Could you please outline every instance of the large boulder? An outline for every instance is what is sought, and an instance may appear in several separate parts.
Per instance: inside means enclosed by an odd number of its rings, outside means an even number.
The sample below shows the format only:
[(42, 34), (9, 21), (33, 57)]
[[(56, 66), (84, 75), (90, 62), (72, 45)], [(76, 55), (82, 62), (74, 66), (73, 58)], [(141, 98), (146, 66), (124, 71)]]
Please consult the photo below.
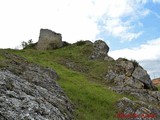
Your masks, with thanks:
[(149, 88), (153, 88), (153, 85), (149, 75), (146, 73), (148, 72), (141, 67), (139, 66), (134, 69), (136, 70), (134, 70), (132, 75), (133, 77), (134, 78), (138, 81), (142, 82), (144, 84), (144, 88), (147, 88), (145, 89)]
[(40, 32), (39, 40), (36, 47), (38, 50), (46, 50), (59, 48), (63, 46), (62, 37), (60, 33), (56, 33), (56, 32), (46, 29), (41, 29)]
[(111, 61), (109, 60), (113, 60), (114, 59), (108, 56), (109, 48), (109, 47), (104, 41), (100, 40), (96, 40), (93, 44), (93, 51), (90, 57), (92, 59), (96, 59), (107, 60)]
[(108, 71), (104, 78), (108, 83), (112, 83), (111, 89), (119, 93), (126, 93), (132, 95), (137, 98), (144, 101), (150, 102), (154, 102), (158, 104), (160, 104), (160, 93), (156, 87), (153, 84), (146, 70), (143, 69), (137, 62), (132, 60), (132, 61), (122, 58), (120, 58), (115, 61), (115, 65), (110, 69)]
[(56, 80), (58, 80), (58, 76), (57, 73), (53, 70), (49, 68), (44, 68), (35, 64), (30, 63), (24, 59), (18, 56), (10, 54), (5, 54), (6, 59), (7, 58), (6, 62), (7, 66), (2, 69), (0, 69), (0, 120), (70, 120), (74, 117), (72, 115), (73, 107), (72, 103), (64, 93), (61, 87), (57, 84)]
[(133, 88), (144, 89), (156, 90), (156, 88), (151, 81), (150, 77), (146, 71), (147, 70), (145, 70), (135, 61), (130, 61), (126, 59), (122, 58), (120, 58), (115, 61), (116, 62), (115, 65), (112, 70), (109, 70), (104, 78), (110, 82), (114, 83), (117, 87), (117, 85), (120, 86)]

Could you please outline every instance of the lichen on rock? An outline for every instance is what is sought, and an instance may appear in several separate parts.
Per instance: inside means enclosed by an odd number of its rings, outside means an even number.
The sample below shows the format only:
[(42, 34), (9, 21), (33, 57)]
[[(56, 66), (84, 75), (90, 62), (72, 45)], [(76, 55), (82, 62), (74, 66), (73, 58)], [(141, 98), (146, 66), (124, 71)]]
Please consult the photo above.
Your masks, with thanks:
[(35, 64), (31, 63), (20, 57), (16, 55), (10, 54), (5, 54), (6, 58), (7, 67), (3, 68), (0, 69), (0, 119), (3, 120), (24, 120), (29, 119), (44, 120), (48, 119), (49, 120), (69, 120), (73, 119), (73, 114), (72, 116), (73, 109), (73, 105), (69, 99), (65, 94), (62, 89), (57, 83), (56, 81), (59, 77), (55, 71), (49, 68), (45, 68)]

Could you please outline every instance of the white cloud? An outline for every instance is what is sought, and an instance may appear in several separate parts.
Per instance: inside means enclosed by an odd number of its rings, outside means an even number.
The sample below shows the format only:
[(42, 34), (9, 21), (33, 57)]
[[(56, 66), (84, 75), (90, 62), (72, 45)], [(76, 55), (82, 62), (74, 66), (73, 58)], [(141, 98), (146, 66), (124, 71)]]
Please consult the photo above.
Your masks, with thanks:
[(153, 11), (150, 12), (157, 17), (159, 19), (160, 19), (160, 15), (157, 13)]
[(116, 59), (120, 57), (123, 57), (129, 59), (133, 59), (138, 61), (151, 60), (159, 60), (160, 58), (160, 38), (158, 38), (156, 39), (148, 41), (146, 44), (143, 44), (136, 48), (130, 48), (129, 50), (129, 48), (118, 50), (112, 51), (108, 54), (111, 56)]
[(128, 31), (134, 29), (134, 25), (133, 27), (130, 23), (121, 21), (120, 19), (114, 19), (116, 18), (112, 19), (106, 21), (106, 25), (105, 29), (111, 33), (113, 35), (117, 37), (120, 37), (121, 38), (121, 42), (126, 41), (130, 41), (134, 39), (136, 39), (143, 33), (142, 31), (138, 32), (130, 32)]
[(143, 68), (147, 70), (148, 73), (152, 79), (160, 77), (160, 72), (159, 67), (160, 69), (160, 63), (159, 65), (160, 61), (160, 60), (145, 60), (143, 61), (139, 61), (140, 65), (144, 67)]
[(139, 19), (143, 17), (148, 15), (151, 12), (147, 9), (145, 9), (143, 5), (148, 2), (145, 0), (123, 0), (119, 1), (115, 0), (112, 0), (110, 4), (108, 4), (106, 13), (105, 14), (102, 19), (103, 19), (103, 21), (106, 26), (103, 27), (106, 31), (112, 35), (121, 39), (121, 41), (130, 41), (135, 39), (139, 37), (143, 32), (144, 31), (135, 31), (135, 27), (138, 27), (139, 26), (137, 23), (137, 26), (134, 23), (138, 22)]
[(160, 3), (160, 0), (153, 0), (154, 3)]
[(76, 42), (77, 40), (86, 39), (94, 40), (99, 32), (94, 16), (98, 16), (101, 12), (96, 12), (92, 14), (92, 10), (96, 11), (93, 7), (93, 3), (89, 0), (85, 0), (85, 2), (80, 0), (67, 0), (69, 1), (63, 0), (33, 0), (35, 1), (29, 0), (23, 0), (25, 1), (18, 0), (12, 1), (6, 0), (2, 2), (0, 2), (0, 12), (1, 18), (0, 27), (1, 25), (0, 34), (1, 32), (0, 39), (1, 42), (0, 47), (6, 48), (4, 47), (9, 47), (13, 48), (19, 44), (23, 41), (26, 41), (32, 38), (35, 43), (38, 39), (38, 37), (40, 28), (46, 28), (62, 33), (63, 40), (65, 41), (72, 42)]
[[(142, 33), (142, 31), (134, 31), (135, 27), (132, 21), (135, 21), (139, 18), (145, 16), (150, 13), (147, 10), (143, 8), (143, 4), (145, 4), (147, 0), (122, 0), (118, 1), (116, 0), (22, 0), (15, 0), (13, 1), (7, 0), (3, 1), (0, 1), (0, 12), (1, 18), (0, 27), (1, 25), (0, 34), (0, 40), (1, 42), (0, 47), (9, 47), (13, 48), (22, 41), (26, 41), (32, 38), (35, 43), (38, 39), (38, 37), (40, 28), (47, 28), (63, 34), (63, 40), (70, 42), (75, 42), (81, 39), (86, 39), (95, 40), (98, 34), (103, 31), (117, 37), (121, 38), (121, 40), (126, 40), (130, 41), (139, 37)], [(103, 29), (99, 29), (99, 22), (104, 21), (104, 25)], [(123, 20), (126, 16), (129, 19)]]

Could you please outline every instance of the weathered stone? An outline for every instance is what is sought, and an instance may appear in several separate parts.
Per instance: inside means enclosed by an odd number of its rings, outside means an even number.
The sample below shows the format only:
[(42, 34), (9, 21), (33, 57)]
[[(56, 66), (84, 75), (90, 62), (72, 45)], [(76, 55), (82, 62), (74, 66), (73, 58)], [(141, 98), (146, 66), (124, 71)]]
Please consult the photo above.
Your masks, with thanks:
[(112, 57), (108, 56), (107, 56), (103, 59), (106, 61), (115, 61)]
[(137, 81), (132, 77), (126, 77), (125, 80), (124, 84), (125, 84), (132, 87), (133, 88), (143, 89), (144, 88), (144, 84), (142, 82), (138, 81)]
[(109, 47), (108, 46), (105, 42), (101, 40), (98, 40), (94, 42), (93, 45), (94, 49), (92, 55), (91, 54), (91, 59), (103, 59), (103, 61), (105, 57), (108, 56)]
[(134, 78), (142, 82), (143, 84), (144, 82), (144, 87), (147, 89), (153, 89), (152, 85), (153, 87), (153, 85), (149, 76), (147, 73), (142, 67), (138, 66), (139, 67), (136, 67), (132, 75)]
[(150, 103), (154, 104), (153, 103), (157, 105), (160, 105), (160, 91), (152, 91), (145, 89), (141, 89), (125, 86), (126, 87), (120, 86), (117, 86), (109, 88), (112, 89), (112, 90), (117, 92), (118, 93), (126, 93), (131, 95), (138, 99), (146, 102)]
[(137, 98), (137, 99), (151, 103), (155, 102), (158, 105), (160, 105), (160, 92), (158, 91), (153, 91), (158, 89), (153, 85), (151, 80), (149, 76), (145, 70), (135, 61), (130, 61), (126, 59), (122, 58), (119, 58), (119, 59), (115, 61), (115, 66), (110, 69), (104, 77), (104, 78), (107, 82), (112, 83), (111, 89), (119, 93), (126, 93), (131, 95)]
[[(122, 58), (120, 58), (115, 61), (116, 62), (114, 67), (113, 68), (112, 72), (108, 72), (105, 77), (106, 77), (107, 81), (112, 81), (117, 87), (117, 85), (120, 86), (125, 86), (123, 87), (128, 86), (134, 88), (142, 89), (146, 89), (157, 90), (157, 88), (153, 85), (151, 80), (149, 76), (145, 70), (135, 61), (130, 61), (126, 59)], [(113, 79), (111, 80), (108, 79)]]
[(114, 70), (109, 70), (106, 75), (105, 77), (104, 75), (104, 79), (108, 82), (113, 83), (114, 82), (114, 78), (118, 75), (114, 72), (112, 71)]
[(116, 60), (116, 68), (117, 66), (116, 72), (124, 72), (121, 74), (125, 74), (127, 76), (131, 76), (133, 72), (135, 67), (134, 68), (133, 62), (122, 58), (118, 58), (120, 59)]
[(120, 86), (125, 86), (124, 82), (125, 80), (125, 75), (117, 75), (114, 80), (115, 85)]
[[(147, 103), (140, 101), (133, 101), (125, 97), (121, 99), (117, 102), (117, 104), (116, 105), (119, 112), (120, 113), (116, 116), (122, 119), (133, 120), (151, 120), (149, 119), (155, 120), (159, 120), (160, 118), (160, 109), (156, 106), (148, 105)], [(144, 115), (149, 115), (145, 117)]]
[(29, 119), (29, 120), (33, 119), (38, 120), (69, 120), (73, 119), (72, 113), (73, 109), (73, 106), (71, 102), (68, 98), (64, 93), (61, 87), (57, 84), (56, 79), (57, 81), (58, 77), (57, 73), (53, 70), (49, 68), (44, 68), (34, 64), (28, 62), (24, 59), (15, 55), (10, 54), (6, 54), (7, 59), (8, 57), (7, 63), (7, 67), (2, 70), (1, 68), (0, 71), (0, 119), (3, 120), (24, 120)]
[(40, 32), (39, 40), (37, 44), (37, 47), (35, 47), (39, 50), (43, 50), (54, 49), (59, 48), (63, 46), (62, 37), (60, 33), (57, 33), (47, 29), (41, 29)]

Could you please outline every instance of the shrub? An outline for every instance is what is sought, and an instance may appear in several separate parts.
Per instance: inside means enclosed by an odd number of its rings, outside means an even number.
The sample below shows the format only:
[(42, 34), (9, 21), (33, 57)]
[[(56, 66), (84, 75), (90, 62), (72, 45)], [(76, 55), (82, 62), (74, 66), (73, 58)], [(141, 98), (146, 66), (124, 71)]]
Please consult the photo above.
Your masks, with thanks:
[(77, 46), (81, 46), (86, 44), (86, 41), (80, 40), (81, 41), (77, 41), (76, 44)]
[(21, 45), (23, 49), (35, 48), (35, 47), (37, 43), (33, 43), (32, 39), (31, 39), (29, 40), (27, 41), (29, 42), (22, 41)]

